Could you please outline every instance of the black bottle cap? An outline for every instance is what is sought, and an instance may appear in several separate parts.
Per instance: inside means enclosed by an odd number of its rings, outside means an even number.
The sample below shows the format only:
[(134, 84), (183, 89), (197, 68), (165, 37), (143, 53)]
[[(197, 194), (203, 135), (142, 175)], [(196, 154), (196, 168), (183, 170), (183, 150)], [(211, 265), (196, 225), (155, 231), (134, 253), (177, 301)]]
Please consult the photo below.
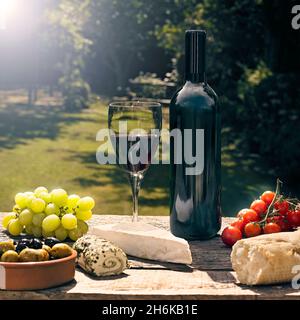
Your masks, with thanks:
[(186, 80), (194, 82), (205, 82), (205, 56), (206, 36), (206, 32), (203, 30), (187, 30), (185, 34), (185, 76)]

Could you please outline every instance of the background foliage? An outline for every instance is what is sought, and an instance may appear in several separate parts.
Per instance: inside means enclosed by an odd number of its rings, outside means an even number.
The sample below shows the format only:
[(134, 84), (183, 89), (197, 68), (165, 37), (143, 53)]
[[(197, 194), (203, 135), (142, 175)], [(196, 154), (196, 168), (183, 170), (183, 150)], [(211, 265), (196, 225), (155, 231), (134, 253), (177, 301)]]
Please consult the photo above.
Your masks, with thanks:
[[(300, 174), (300, 137), (299, 133), (300, 97), (300, 31), (291, 29), (291, 8), (298, 2), (294, 0), (241, 0), (237, 1), (207, 0), (162, 0), (158, 1), (140, 0), (25, 0), (21, 15), (8, 22), (7, 32), (0, 32), (0, 41), (2, 56), (0, 60), (0, 89), (21, 87), (28, 89), (30, 100), (35, 101), (35, 89), (46, 88), (51, 94), (58, 90), (63, 94), (66, 111), (77, 111), (88, 106), (92, 94), (104, 96), (125, 96), (130, 90), (132, 78), (153, 83), (175, 82), (178, 87), (182, 82), (184, 53), (184, 30), (194, 28), (206, 29), (208, 35), (207, 56), (207, 70), (209, 83), (219, 95), (222, 108), (224, 149), (229, 148), (238, 159), (255, 159), (256, 166), (252, 169), (274, 178), (278, 176), (298, 191)], [(161, 87), (155, 93), (161, 95)]]

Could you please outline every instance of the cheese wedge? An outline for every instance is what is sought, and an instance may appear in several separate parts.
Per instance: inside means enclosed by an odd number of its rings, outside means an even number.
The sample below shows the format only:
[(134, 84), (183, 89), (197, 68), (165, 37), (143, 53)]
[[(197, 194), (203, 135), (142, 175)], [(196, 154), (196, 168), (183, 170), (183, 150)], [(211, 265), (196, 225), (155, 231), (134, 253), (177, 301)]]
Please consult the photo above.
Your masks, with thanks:
[(268, 234), (246, 239), (240, 240), (233, 246), (231, 257), (232, 266), (237, 275), (238, 280), (243, 284), (251, 285), (270, 284), (289, 282), (296, 276), (295, 270), (293, 268), (300, 265), (300, 230), (293, 232), (285, 232), (273, 234)]
[(192, 257), (188, 242), (185, 240), (174, 236), (168, 231), (156, 227), (152, 225), (140, 222), (132, 223), (107, 224), (94, 226), (91, 230), (90, 233), (112, 242), (123, 250), (126, 254), (145, 259), (158, 260), (158, 261), (188, 264), (192, 264)]

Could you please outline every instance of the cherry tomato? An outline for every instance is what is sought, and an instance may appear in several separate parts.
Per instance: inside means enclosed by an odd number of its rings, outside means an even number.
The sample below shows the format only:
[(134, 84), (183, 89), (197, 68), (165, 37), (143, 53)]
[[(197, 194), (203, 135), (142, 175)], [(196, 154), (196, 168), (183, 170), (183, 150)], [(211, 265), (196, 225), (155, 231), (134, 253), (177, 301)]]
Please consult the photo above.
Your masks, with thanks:
[(244, 214), (250, 209), (246, 208), (243, 208), (245, 209), (241, 209), (239, 212), (238, 211), (237, 218), (243, 218)]
[(274, 207), (277, 211), (278, 210), (281, 215), (286, 215), (289, 209), (289, 203), (285, 200), (281, 200), (283, 201), (279, 201), (275, 202)]
[(263, 231), (265, 234), (276, 233), (281, 232), (281, 228), (280, 227), (277, 223), (271, 222), (269, 223), (268, 223), (263, 227)]
[(259, 224), (254, 222), (250, 222), (245, 225), (244, 232), (246, 237), (252, 237), (260, 235), (262, 231), (260, 226)]
[(275, 196), (275, 193), (271, 191), (266, 191), (261, 195), (260, 199), (264, 201), (267, 205), (268, 207), (271, 204)]
[(262, 200), (254, 200), (251, 205), (250, 208), (255, 211), (260, 215), (264, 214), (266, 212), (267, 208), (267, 204)]
[(292, 228), (291, 224), (287, 221), (286, 217), (282, 216), (275, 216), (266, 220), (269, 222), (273, 222), (279, 225), (281, 229), (281, 231), (285, 232), (288, 231), (292, 230)]
[(238, 228), (230, 226), (227, 226), (223, 231), (221, 236), (223, 243), (230, 247), (234, 245), (238, 240), (242, 239), (242, 233)]
[(259, 216), (257, 212), (252, 209), (247, 209), (247, 210), (244, 215), (243, 218), (243, 219), (245, 223), (246, 225), (246, 223), (259, 221)]
[(284, 232), (291, 231), (293, 228), (289, 222), (284, 219), (280, 220), (276, 222), (280, 227), (282, 232), (283, 231)]
[(245, 223), (244, 219), (238, 219), (234, 221), (231, 224), (232, 227), (235, 227), (238, 228), (243, 234)]
[(294, 210), (296, 211), (289, 210), (287, 213), (287, 220), (292, 227), (299, 227), (300, 225), (300, 210)]

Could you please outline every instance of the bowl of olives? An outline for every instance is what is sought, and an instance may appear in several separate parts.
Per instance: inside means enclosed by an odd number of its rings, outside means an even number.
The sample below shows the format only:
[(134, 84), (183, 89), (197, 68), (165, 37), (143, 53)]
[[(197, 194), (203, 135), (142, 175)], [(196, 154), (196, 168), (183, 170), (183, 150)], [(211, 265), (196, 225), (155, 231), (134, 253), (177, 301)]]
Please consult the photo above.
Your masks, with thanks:
[(36, 238), (24, 238), (18, 241), (9, 240), (5, 241), (0, 241), (0, 289), (13, 290), (33, 290), (44, 289), (60, 285), (68, 282), (74, 279), (75, 271), (75, 262), (77, 254), (69, 245), (62, 243), (55, 238), (47, 238), (43, 241)]

